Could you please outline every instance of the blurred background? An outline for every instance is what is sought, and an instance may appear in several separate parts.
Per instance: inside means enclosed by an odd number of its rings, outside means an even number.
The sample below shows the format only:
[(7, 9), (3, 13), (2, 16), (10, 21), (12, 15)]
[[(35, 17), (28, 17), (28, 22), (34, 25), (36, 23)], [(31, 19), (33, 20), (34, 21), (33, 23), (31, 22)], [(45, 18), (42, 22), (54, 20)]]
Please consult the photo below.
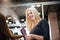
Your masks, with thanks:
[[(21, 34), (20, 29), (23, 27), (25, 27), (26, 31), (27, 29), (26, 28), (26, 23), (25, 10), (29, 7), (35, 7), (41, 14), (42, 18), (46, 18), (49, 24), (49, 29), (50, 27), (49, 31), (50, 29), (50, 39), (53, 40), (59, 40), (60, 32), (60, 0), (0, 0), (0, 13), (1, 11), (6, 18), (6, 21), (9, 27), (10, 31), (11, 31), (16, 35), (17, 35)], [(26, 32), (28, 32), (29, 35), (29, 31)], [(23, 40), (22, 38), (21, 40)], [(40, 15), (40, 14), (39, 13), (39, 15)]]

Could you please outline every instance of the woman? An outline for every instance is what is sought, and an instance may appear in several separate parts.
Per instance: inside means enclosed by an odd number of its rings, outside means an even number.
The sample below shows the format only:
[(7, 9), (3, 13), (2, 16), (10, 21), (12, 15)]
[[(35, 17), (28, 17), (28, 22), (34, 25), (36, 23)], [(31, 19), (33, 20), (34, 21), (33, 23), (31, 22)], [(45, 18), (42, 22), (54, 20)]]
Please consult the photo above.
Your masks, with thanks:
[(49, 26), (46, 20), (47, 19), (43, 19), (39, 16), (38, 12), (39, 13), (36, 8), (27, 8), (26, 13), (26, 17), (27, 27), (30, 32), (30, 34), (28, 35), (26, 35), (26, 39), (29, 40), (49, 40)]
[(23, 36), (21, 35), (13, 35), (13, 34), (10, 30), (9, 32), (8, 26), (7, 26), (5, 17), (0, 13), (0, 40), (9, 40), (10, 38), (15, 39), (21, 38)]

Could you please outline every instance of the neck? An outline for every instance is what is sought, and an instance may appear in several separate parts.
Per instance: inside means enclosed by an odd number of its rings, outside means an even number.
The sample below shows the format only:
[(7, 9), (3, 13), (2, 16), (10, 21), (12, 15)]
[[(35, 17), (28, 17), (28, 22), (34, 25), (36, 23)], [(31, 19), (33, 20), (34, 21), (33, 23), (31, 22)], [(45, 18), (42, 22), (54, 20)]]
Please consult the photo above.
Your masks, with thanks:
[(43, 19), (41, 18), (37, 19), (31, 21), (34, 23), (37, 23)]
[(43, 19), (34, 19), (36, 20), (32, 20), (32, 26), (31, 24), (32, 29), (31, 27), (32, 30), (39, 22), (40, 21)]

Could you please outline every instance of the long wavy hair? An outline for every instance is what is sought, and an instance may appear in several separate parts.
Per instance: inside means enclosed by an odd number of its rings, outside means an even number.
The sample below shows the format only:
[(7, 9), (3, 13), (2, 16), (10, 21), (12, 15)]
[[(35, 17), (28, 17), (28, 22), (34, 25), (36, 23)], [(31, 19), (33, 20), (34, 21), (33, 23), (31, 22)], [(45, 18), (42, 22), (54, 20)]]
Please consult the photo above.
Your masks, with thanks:
[(9, 26), (7, 26), (5, 15), (4, 17), (2, 13), (0, 13), (0, 30), (6, 30), (4, 29), (8, 30), (5, 28)]
[(27, 15), (29, 10), (33, 11), (31, 12), (34, 13), (35, 17), (36, 20), (40, 20), (40, 17), (38, 13), (39, 13), (36, 8), (27, 8), (25, 13), (26, 15), (26, 24), (28, 25), (26, 25), (29, 31), (33, 30), (31, 29), (37, 24), (35, 23), (31, 20), (29, 19)]

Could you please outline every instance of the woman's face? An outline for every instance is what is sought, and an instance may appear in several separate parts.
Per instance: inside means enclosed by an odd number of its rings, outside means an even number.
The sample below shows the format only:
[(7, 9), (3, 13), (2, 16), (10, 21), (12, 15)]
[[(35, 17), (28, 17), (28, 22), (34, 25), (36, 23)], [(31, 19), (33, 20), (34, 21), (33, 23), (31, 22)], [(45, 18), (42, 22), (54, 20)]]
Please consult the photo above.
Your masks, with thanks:
[(31, 10), (28, 10), (27, 13), (27, 17), (31, 20), (35, 20), (35, 17), (34, 12), (33, 14)]

